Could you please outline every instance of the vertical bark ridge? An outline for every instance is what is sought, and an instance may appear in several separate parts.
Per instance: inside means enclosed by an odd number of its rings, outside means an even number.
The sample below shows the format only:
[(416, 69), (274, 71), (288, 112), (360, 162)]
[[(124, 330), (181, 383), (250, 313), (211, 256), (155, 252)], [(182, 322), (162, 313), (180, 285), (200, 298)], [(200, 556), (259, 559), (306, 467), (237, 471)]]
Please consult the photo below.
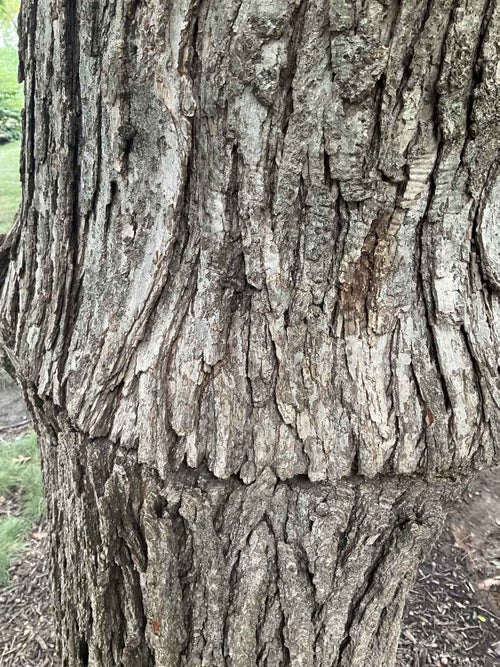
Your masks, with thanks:
[[(3, 286), (5, 302), (20, 292), (23, 322), (50, 323), (16, 327), (16, 315), (4, 319), (5, 334), (16, 337), (9, 354), (24, 361), (25, 373), (91, 437), (111, 437), (119, 446), (138, 447), (143, 462), (158, 462), (160, 472), (205, 462), (218, 477), (238, 474), (249, 483), (268, 465), (282, 478), (306, 473), (313, 481), (348, 477), (354, 467), (365, 476), (467, 466), (474, 451), (479, 463), (491, 461), (495, 451), (493, 429), (480, 427), (483, 398), (495, 390), (487, 372), (488, 392), (479, 392), (472, 361), (460, 331), (486, 319), (490, 308), (466, 278), (465, 239), (488, 223), (476, 219), (481, 197), (495, 164), (494, 140), (481, 165), (481, 131), (490, 121), (484, 100), (497, 96), (489, 54), (499, 29), (496, 2), (475, 0), (471, 21), (464, 2), (412, 2), (397, 8), (372, 2), (358, 8), (342, 3), (283, 2), (264, 9), (259, 3), (235, 2), (223, 10), (211, 2), (186, 2), (176, 7), (118, 2), (103, 8), (100, 29), (84, 1), (60, 16), (66, 35), (54, 48), (69, 78), (51, 77), (48, 91), (28, 93), (28, 99), (65, 95), (75, 101), (71, 110), (61, 107), (66, 129), (63, 133), (39, 107), (54, 149), (60, 146), (58, 162), (41, 147), (25, 148), (32, 171), (37, 149), (43, 161), (35, 185), (25, 187), (26, 224), (20, 233), (18, 259), (24, 270), (11, 271)], [(495, 261), (479, 240), (477, 260), (489, 276)], [(150, 419), (152, 394), (166, 396), (154, 425)], [(41, 53), (51, 27), (31, 31)], [(35, 265), (30, 258), (46, 242), (52, 250)], [(71, 247), (76, 274), (71, 278), (65, 248)], [(387, 364), (395, 338), (399, 352), (395, 362)], [(48, 192), (54, 207), (50, 217), (43, 203)], [(451, 278), (439, 276), (452, 257)], [(49, 67), (43, 58), (31, 75)], [(487, 281), (482, 293), (496, 300)], [(456, 352), (452, 364), (445, 351), (451, 346)], [(32, 189), (38, 203), (29, 205)]]

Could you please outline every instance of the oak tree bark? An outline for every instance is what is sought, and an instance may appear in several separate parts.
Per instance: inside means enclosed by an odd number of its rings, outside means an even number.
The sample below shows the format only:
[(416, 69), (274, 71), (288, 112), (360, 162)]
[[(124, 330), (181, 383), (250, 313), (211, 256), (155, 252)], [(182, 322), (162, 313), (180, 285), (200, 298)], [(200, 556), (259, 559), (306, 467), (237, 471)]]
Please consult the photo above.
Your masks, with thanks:
[(1, 247), (1, 333), (4, 358), (23, 386), (39, 435), (48, 503), (59, 644), (63, 666), (122, 667), (386, 667), (393, 664), (402, 609), (414, 572), (439, 530), (446, 505), (473, 471), (499, 459), (498, 353), (500, 266), (497, 218), (500, 199), (498, 168), (500, 10), (493, 0), (24, 0), (20, 22), (21, 75), (26, 89), (22, 167), (23, 201), (16, 225)]

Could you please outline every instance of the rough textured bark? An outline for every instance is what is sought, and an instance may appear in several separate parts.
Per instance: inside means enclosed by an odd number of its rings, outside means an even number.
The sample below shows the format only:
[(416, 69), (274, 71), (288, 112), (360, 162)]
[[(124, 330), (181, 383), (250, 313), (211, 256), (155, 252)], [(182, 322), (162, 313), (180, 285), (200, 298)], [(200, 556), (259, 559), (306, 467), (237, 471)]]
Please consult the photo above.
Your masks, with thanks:
[(22, 210), (2, 249), (2, 342), (5, 355), (24, 388), (40, 435), (52, 533), (52, 555), (63, 666), (387, 667), (393, 662), (401, 610), (416, 567), (438, 531), (444, 508), (473, 470), (498, 460), (498, 352), (500, 261), (498, 242), (500, 105), (498, 60), (500, 13), (494, 0), (109, 0), (24, 0), (21, 21), (21, 72), (26, 88)]

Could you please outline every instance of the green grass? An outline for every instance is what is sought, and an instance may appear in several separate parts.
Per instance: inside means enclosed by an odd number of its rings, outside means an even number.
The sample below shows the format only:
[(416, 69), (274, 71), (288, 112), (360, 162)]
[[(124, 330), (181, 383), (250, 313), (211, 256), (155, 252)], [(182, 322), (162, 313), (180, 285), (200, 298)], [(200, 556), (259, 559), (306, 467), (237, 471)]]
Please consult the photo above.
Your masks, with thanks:
[[(18, 139), (21, 135), (21, 113), (24, 101), (23, 98), (23, 85), (18, 82), (18, 55), (17, 48), (12, 44), (5, 44), (1, 46), (2, 42), (5, 42), (5, 30), (3, 30), (3, 36), (0, 37), (0, 137), (4, 140), (11, 140)], [(5, 1), (6, 0), (0, 0), (0, 8)], [(0, 19), (0, 34), (2, 32)]]
[(21, 198), (21, 189), (19, 175), (19, 164), (21, 125), (21, 113), (24, 101), (23, 84), (18, 83), (18, 53), (16, 45), (16, 40), (12, 41), (13, 31), (18, 5), (18, 0), (0, 0), (0, 140), (9, 142), (0, 144), (0, 233), (6, 233), (11, 226)]
[(18, 489), (22, 490), (22, 502), (23, 506), (21, 514), (15, 517), (0, 518), (0, 584), (6, 584), (8, 577), (8, 569), (12, 556), (22, 549), (33, 526), (43, 513), (44, 507), (39, 456), (35, 434), (29, 434), (21, 439), (4, 445), (0, 445), (0, 495), (6, 496), (11, 490)]
[(14, 141), (0, 146), (0, 233), (6, 233), (11, 226), (21, 198), (21, 188), (19, 176), (19, 165), (20, 141)]

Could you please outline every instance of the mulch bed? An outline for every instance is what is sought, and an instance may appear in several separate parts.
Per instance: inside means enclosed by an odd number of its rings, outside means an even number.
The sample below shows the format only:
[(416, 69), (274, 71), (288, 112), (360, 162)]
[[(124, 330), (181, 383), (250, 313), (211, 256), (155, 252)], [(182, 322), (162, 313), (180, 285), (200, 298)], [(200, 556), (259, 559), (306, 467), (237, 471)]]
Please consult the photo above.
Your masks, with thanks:
[(42, 526), (37, 526), (27, 548), (17, 562), (11, 569), (9, 583), (0, 589), (0, 667), (54, 667), (55, 637), (51, 604), (47, 551), (48, 542)]
[(466, 566), (464, 552), (455, 546), (451, 530), (447, 530), (419, 572), (407, 605), (398, 653), (398, 667), (444, 666), (477, 667), (498, 667), (500, 663), (500, 618), (477, 594)]

